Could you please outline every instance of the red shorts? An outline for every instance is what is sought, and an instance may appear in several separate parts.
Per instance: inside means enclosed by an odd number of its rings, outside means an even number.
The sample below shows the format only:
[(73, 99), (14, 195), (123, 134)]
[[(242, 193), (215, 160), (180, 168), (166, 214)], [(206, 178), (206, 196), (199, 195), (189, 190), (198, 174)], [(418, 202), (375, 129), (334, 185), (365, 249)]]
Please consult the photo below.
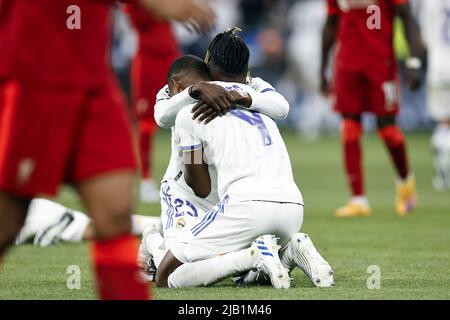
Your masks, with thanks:
[(93, 90), (58, 91), (54, 88), (39, 87), (12, 80), (0, 84), (0, 190), (24, 197), (33, 197), (38, 194), (55, 195), (61, 182), (75, 183), (103, 173), (121, 169), (136, 169), (136, 163), (133, 149), (131, 129), (124, 99), (120, 90), (113, 81), (104, 87)]
[(140, 132), (147, 133), (153, 133), (158, 127), (154, 119), (154, 105), (156, 100), (156, 96), (159, 91), (167, 82), (167, 74), (171, 64), (179, 55), (178, 51), (170, 54), (161, 55), (148, 53), (138, 52), (132, 62), (131, 76), (132, 96), (132, 102), (139, 126)]
[(335, 101), (334, 110), (342, 114), (358, 115), (364, 112), (371, 112), (378, 116), (396, 115), (399, 111), (400, 86), (396, 68), (384, 68), (375, 72), (357, 71), (336, 67), (333, 86), (333, 92)]

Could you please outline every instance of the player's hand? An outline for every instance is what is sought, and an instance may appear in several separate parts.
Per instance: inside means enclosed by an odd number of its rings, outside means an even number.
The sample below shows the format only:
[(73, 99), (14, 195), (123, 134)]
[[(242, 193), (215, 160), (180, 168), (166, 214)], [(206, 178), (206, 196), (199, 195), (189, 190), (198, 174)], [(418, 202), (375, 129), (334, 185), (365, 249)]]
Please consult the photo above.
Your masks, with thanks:
[(237, 105), (244, 106), (242, 107), (250, 108), (253, 102), (253, 101), (250, 95), (246, 92), (240, 92), (236, 91), (232, 90), (234, 91), (229, 91), (229, 94), (231, 98), (231, 100), (234, 106)]
[[(189, 94), (195, 99), (199, 100), (205, 104), (210, 108), (216, 112), (218, 116), (226, 114), (233, 106), (232, 97), (228, 91), (221, 86), (205, 82), (196, 82), (189, 90)], [(200, 108), (200, 104), (197, 104), (193, 109), (193, 119), (197, 119), (201, 115), (207, 111), (205, 107)], [(208, 114), (210, 113), (208, 110)]]
[[(200, 101), (192, 108), (193, 117), (194, 121), (196, 119), (200, 122), (204, 122), (204, 124), (207, 124), (213, 120), (217, 117), (220, 116), (219, 112), (202, 101)], [(248, 108), (252, 105), (252, 100), (251, 96), (247, 93), (242, 93), (232, 90), (234, 91), (228, 91), (228, 96), (227, 98), (231, 104), (226, 110), (225, 113), (231, 110), (236, 108), (236, 105), (240, 105)]]
[(191, 31), (194, 31), (198, 33), (205, 33), (211, 30), (214, 26), (215, 16), (213, 11), (206, 3), (193, 0), (140, 0), (141, 4), (147, 9), (151, 11), (156, 16), (168, 20), (174, 20), (185, 24), (186, 28)]
[(405, 77), (406, 83), (409, 89), (409, 90), (414, 91), (418, 90), (421, 87), (422, 83), (422, 78), (420, 69), (405, 68)]
[(193, 115), (192, 119), (195, 120), (196, 118), (198, 122), (204, 122), (204, 124), (207, 124), (219, 116), (219, 113), (213, 108), (209, 106), (205, 103), (202, 101), (198, 101), (192, 110)]

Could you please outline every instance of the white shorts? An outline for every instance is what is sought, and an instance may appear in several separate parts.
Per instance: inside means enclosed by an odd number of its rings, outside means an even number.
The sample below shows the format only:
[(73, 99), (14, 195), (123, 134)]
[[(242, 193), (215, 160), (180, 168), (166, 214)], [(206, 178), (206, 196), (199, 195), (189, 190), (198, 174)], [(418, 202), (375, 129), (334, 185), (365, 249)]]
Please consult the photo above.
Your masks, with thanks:
[(169, 247), (174, 256), (183, 263), (206, 259), (219, 255), (247, 248), (251, 245), (252, 241), (261, 235), (270, 234), (280, 237), (279, 243), (282, 247), (287, 244), (293, 234), (300, 230), (303, 220), (303, 206), (299, 204), (258, 201), (246, 201), (242, 202), (236, 201), (226, 196), (223, 200), (207, 213), (197, 224), (183, 232)]
[(428, 90), (428, 101), (427, 105), (428, 107), (428, 111), (433, 120), (437, 121), (450, 120), (450, 85), (448, 88), (442, 87), (437, 88), (435, 87), (430, 87)]
[(197, 220), (203, 218), (206, 213), (213, 205), (206, 201), (183, 189), (176, 181), (170, 179), (162, 182), (160, 190), (161, 206), (161, 215), (162, 229), (164, 237), (169, 240), (174, 237), (176, 237), (186, 229), (188, 229), (197, 223)]

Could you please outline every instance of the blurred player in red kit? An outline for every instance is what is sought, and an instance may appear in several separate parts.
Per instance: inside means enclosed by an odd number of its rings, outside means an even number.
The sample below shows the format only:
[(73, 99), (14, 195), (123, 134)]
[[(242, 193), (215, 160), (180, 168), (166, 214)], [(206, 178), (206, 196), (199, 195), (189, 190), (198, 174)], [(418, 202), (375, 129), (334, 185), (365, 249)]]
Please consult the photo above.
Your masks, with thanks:
[(167, 81), (167, 71), (174, 60), (180, 55), (180, 51), (173, 33), (169, 22), (158, 19), (146, 12), (137, 4), (129, 4), (125, 8), (137, 33), (139, 42), (138, 50), (132, 61), (131, 76), (132, 98), (132, 104), (138, 121), (139, 141), (139, 152), (142, 175), (142, 179), (140, 189), (141, 200), (145, 202), (159, 202), (159, 185), (157, 188), (152, 178), (152, 163), (153, 137), (158, 127), (154, 119), (154, 106), (156, 96), (159, 90)]
[[(150, 296), (147, 286), (137, 275), (137, 242), (130, 232), (136, 162), (132, 145), (132, 137), (124, 100), (112, 73), (108, 58), (111, 25), (110, 12), (115, 0), (0, 0), (0, 258), (14, 241), (25, 219), (30, 200), (38, 195), (55, 195), (60, 184), (64, 182), (72, 184), (78, 192), (94, 223), (96, 240), (91, 249), (100, 297), (104, 299), (146, 299)], [(213, 24), (213, 14), (209, 8), (192, 0), (141, 0), (142, 4), (162, 18), (175, 19), (182, 22), (193, 21), (195, 29), (206, 31)]]
[[(413, 16), (408, 0), (328, 0), (328, 17), (323, 31), (321, 73), (321, 90), (326, 96), (332, 91), (336, 111), (342, 115), (342, 134), (345, 169), (352, 193), (352, 197), (347, 205), (336, 210), (336, 217), (368, 216), (371, 210), (365, 195), (361, 159), (360, 139), (362, 133), (361, 116), (363, 112), (370, 112), (376, 115), (379, 136), (384, 142), (392, 159), (398, 176), (397, 183), (396, 212), (402, 216), (411, 212), (417, 201), (415, 180), (410, 171), (408, 161), (404, 137), (400, 129), (396, 124), (396, 116), (399, 110), (399, 90), (398, 70), (393, 47), (393, 19), (397, 14), (403, 21), (412, 56), (406, 60), (406, 78), (410, 89), (417, 89), (421, 83), (420, 73), (424, 51), (418, 25)], [(337, 39), (333, 76), (333, 85), (331, 90), (326, 74), (330, 52)]]

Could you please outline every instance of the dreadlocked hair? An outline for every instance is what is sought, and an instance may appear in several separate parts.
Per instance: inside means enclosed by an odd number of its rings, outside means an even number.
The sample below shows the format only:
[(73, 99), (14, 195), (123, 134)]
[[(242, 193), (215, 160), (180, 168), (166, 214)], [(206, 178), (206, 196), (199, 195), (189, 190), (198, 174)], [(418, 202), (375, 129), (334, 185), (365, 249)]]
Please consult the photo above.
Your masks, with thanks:
[(223, 73), (230, 75), (237, 75), (246, 74), (248, 71), (248, 66), (250, 55), (249, 49), (243, 40), (236, 34), (242, 30), (240, 28), (234, 27), (224, 32), (220, 33), (213, 39), (208, 48), (206, 54), (205, 61), (209, 66), (218, 68)]

